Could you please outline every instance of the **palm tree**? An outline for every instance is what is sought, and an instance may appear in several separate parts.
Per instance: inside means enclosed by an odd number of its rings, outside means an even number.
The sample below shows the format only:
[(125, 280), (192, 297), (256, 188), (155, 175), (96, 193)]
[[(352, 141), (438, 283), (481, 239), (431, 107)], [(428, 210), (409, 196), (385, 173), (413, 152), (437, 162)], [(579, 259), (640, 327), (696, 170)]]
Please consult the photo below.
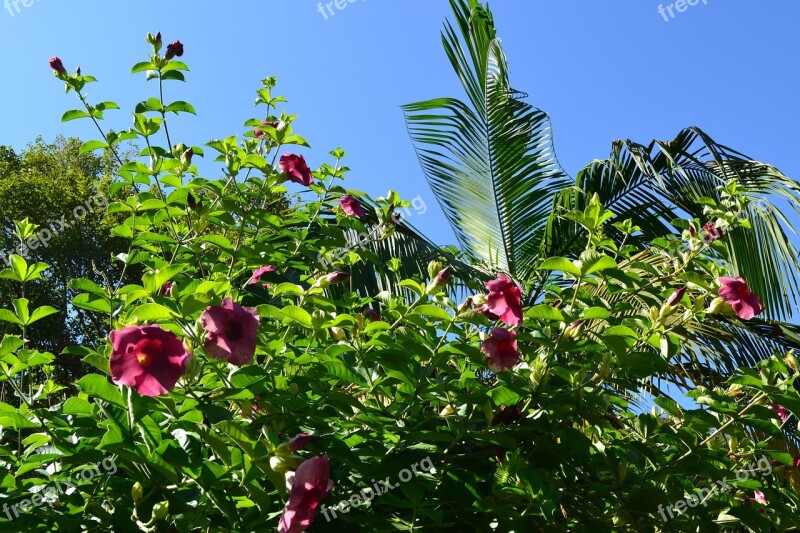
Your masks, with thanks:
[[(752, 232), (736, 231), (726, 237), (724, 257), (762, 299), (768, 310), (766, 319), (743, 322), (726, 318), (715, 318), (685, 333), (684, 357), (693, 368), (689, 375), (697, 381), (714, 382), (737, 366), (748, 365), (777, 351), (800, 347), (800, 327), (781, 321), (790, 318), (800, 295), (800, 259), (786, 231), (791, 227), (778, 205), (800, 214), (800, 184), (770, 165), (759, 162), (718, 143), (698, 128), (686, 128), (670, 142), (653, 141), (647, 146), (630, 141), (614, 141), (609, 159), (591, 161), (573, 180), (562, 169), (554, 153), (549, 115), (523, 101), (526, 95), (510, 88), (507, 61), (496, 33), (491, 12), (476, 0), (450, 0), (456, 27), (447, 22), (442, 35), (444, 49), (467, 95), (466, 101), (455, 98), (439, 98), (404, 106), (406, 123), (424, 173), (454, 231), (462, 251), (485, 269), (500, 270), (523, 282), (533, 281), (530, 299), (537, 299), (546, 280), (535, 269), (548, 256), (577, 255), (585, 246), (585, 238), (574, 223), (560, 216), (564, 209), (581, 208), (596, 193), (606, 208), (616, 215), (605, 223), (612, 238), (622, 239), (612, 224), (628, 219), (641, 228), (637, 245), (650, 246), (672, 233), (670, 222), (679, 218), (702, 217), (706, 198), (719, 199), (718, 187), (734, 177), (752, 201), (745, 214), (752, 224)], [(688, 370), (671, 377), (673, 381), (685, 382)]]

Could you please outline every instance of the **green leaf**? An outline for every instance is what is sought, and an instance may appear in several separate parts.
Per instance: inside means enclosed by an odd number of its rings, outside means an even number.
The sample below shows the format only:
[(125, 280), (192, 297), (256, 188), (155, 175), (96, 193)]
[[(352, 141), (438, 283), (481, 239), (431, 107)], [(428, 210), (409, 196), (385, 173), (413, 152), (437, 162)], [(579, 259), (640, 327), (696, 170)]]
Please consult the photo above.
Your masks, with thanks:
[(13, 323), (20, 326), (24, 325), (22, 321), (15, 315), (11, 311), (4, 309), (0, 309), (0, 321)]
[(285, 316), (304, 327), (312, 330), (312, 318), (310, 314), (302, 308), (295, 306), (287, 306), (280, 310)]
[(17, 316), (19, 318), (23, 325), (27, 325), (30, 319), (29, 306), (29, 300), (23, 298), (12, 300), (12, 302)]
[(176, 114), (180, 112), (184, 112), (194, 114), (196, 115), (196, 112), (192, 105), (186, 102), (182, 101), (177, 101), (170, 104), (165, 108), (165, 112), (172, 112)]
[(538, 270), (561, 271), (577, 277), (581, 276), (581, 270), (571, 261), (563, 257), (554, 257), (546, 260), (538, 267)]
[(585, 277), (600, 271), (617, 267), (616, 262), (611, 257), (595, 252), (588, 252), (581, 255), (581, 275)]
[(497, 405), (507, 406), (516, 405), (520, 398), (520, 395), (508, 388), (503, 386), (499, 386), (489, 391), (489, 395)]
[(50, 315), (58, 313), (58, 310), (50, 306), (43, 306), (38, 308), (32, 313), (28, 324), (32, 324)]
[(354, 372), (342, 362), (338, 361), (325, 361), (323, 365), (328, 374), (336, 378), (355, 384), (362, 386), (366, 385), (363, 378)]
[(63, 122), (65, 122), (81, 118), (87, 118), (92, 116), (89, 113), (83, 110), (71, 110), (64, 113), (61, 120)]
[(525, 313), (525, 317), (529, 318), (558, 321), (564, 321), (565, 319), (562, 313), (558, 309), (546, 304), (540, 304), (528, 309)]
[(69, 281), (68, 286), (69, 288), (102, 296), (104, 296), (107, 294), (105, 290), (94, 282), (90, 280), (82, 278), (76, 278)]
[(157, 70), (157, 67), (153, 63), (149, 62), (140, 62), (133, 66), (131, 70), (131, 74), (133, 74), (150, 70)]
[(421, 305), (414, 309), (413, 314), (425, 317), (430, 318), (436, 321), (450, 322), (454, 319), (447, 311), (435, 305)]
[(108, 144), (106, 142), (98, 140), (91, 140), (83, 143), (79, 149), (79, 153), (82, 154), (93, 151), (99, 149), (104, 149), (108, 148)]
[(152, 303), (147, 303), (134, 308), (130, 314), (142, 322), (158, 322), (164, 320), (169, 320), (174, 318), (178, 315), (173, 311), (163, 305)]
[(111, 309), (110, 302), (105, 298), (95, 294), (87, 293), (82, 293), (75, 297), (72, 302), (76, 307), (92, 311), (100, 312), (111, 315)]
[(118, 388), (107, 381), (106, 377), (95, 374), (91, 374), (83, 377), (76, 383), (80, 390), (90, 395), (120, 407), (125, 408), (126, 404)]

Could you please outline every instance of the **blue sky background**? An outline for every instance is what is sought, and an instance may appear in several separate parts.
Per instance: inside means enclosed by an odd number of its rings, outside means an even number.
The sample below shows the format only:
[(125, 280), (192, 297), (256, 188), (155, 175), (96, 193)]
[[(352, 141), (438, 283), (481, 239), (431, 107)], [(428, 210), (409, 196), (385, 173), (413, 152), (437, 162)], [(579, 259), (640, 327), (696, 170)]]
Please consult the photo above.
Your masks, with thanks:
[[(399, 105), (432, 97), (463, 96), (441, 48), (439, 32), (450, 8), (446, 0), (357, 0), (325, 19), (312, 0), (212, 2), (205, 0), (182, 2), (140, 0), (136, 2), (28, 0), (32, 5), (9, 11), (0, 6), (0, 103), (0, 143), (20, 148), (40, 134), (48, 140), (59, 134), (96, 138), (89, 122), (59, 122), (64, 110), (79, 107), (73, 95), (66, 96), (46, 64), (51, 55), (60, 55), (70, 72), (79, 65), (102, 82), (89, 86), (89, 101), (116, 100), (123, 110), (107, 112), (107, 126), (123, 130), (131, 125), (130, 112), (137, 101), (153, 96), (157, 86), (129, 73), (131, 65), (147, 58), (146, 32), (162, 32), (166, 43), (179, 38), (186, 46), (185, 60), (191, 68), (187, 84), (169, 84), (166, 99), (191, 101), (199, 116), (184, 116), (170, 127), (173, 141), (201, 145), (213, 138), (242, 132), (242, 121), (255, 115), (253, 100), (261, 79), (272, 74), (279, 78), (278, 92), (289, 98), (288, 111), (301, 116), (294, 126), (314, 147), (305, 154), (313, 167), (327, 160), (327, 152), (337, 146), (345, 147), (352, 172), (347, 185), (376, 197), (393, 188), (409, 199), (421, 194), (430, 209), (411, 221), (438, 243), (452, 243), (453, 236), (422, 175), (404, 125)], [(653, 138), (670, 139), (683, 127), (697, 124), (719, 141), (800, 178), (797, 145), (800, 120), (798, 58), (800, 54), (800, 1), (704, 0), (667, 22), (658, 11), (658, 0), (577, 1), (563, 0), (496, 0), (490, 3), (512, 70), (512, 86), (530, 94), (529, 102), (551, 113), (558, 157), (572, 176), (591, 159), (607, 157), (614, 138), (627, 138), (646, 143)]]

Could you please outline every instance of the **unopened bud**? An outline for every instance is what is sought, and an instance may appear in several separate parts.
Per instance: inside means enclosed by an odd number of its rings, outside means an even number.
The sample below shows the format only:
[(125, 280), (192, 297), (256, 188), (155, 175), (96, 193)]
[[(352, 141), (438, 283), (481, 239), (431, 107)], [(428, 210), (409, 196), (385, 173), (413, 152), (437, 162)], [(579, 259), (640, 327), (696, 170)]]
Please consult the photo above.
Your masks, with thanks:
[(184, 151), (181, 157), (181, 162), (184, 167), (188, 167), (191, 165), (192, 159), (194, 153), (192, 148), (191, 147)]
[(152, 513), (152, 517), (154, 521), (164, 520), (168, 516), (169, 512), (169, 503), (165, 500), (154, 505)]
[(338, 327), (330, 327), (330, 334), (333, 339), (337, 341), (342, 341), (346, 340), (346, 333), (342, 328)]
[(433, 260), (428, 263), (427, 269), (429, 278), (432, 279), (444, 268), (444, 264), (440, 261), (436, 260)]
[(325, 279), (328, 284), (333, 285), (343, 283), (349, 280), (351, 276), (348, 272), (338, 271), (327, 275)]
[(141, 483), (137, 481), (133, 486), (131, 490), (131, 497), (135, 505), (140, 502), (144, 494), (144, 489)]
[(794, 354), (794, 350), (792, 350), (787, 353), (785, 358), (787, 366), (789, 366), (792, 370), (796, 371), (800, 371), (800, 364)]

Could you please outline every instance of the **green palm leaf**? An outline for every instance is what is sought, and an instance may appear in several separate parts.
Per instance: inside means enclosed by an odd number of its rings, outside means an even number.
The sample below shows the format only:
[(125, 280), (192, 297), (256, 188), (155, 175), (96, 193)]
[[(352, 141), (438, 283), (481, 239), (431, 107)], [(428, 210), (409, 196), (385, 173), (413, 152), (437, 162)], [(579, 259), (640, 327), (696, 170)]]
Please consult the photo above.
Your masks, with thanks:
[[(731, 262), (735, 274), (744, 277), (754, 292), (764, 299), (769, 317), (783, 319), (790, 316), (800, 294), (800, 264), (797, 251), (789, 236), (792, 226), (774, 202), (786, 204), (794, 213), (800, 213), (800, 183), (784, 175), (774, 167), (751, 159), (714, 141), (698, 128), (687, 128), (670, 143), (654, 141), (647, 147), (631, 141), (615, 141), (609, 159), (591, 162), (578, 176), (576, 189), (584, 193), (572, 192), (563, 194), (559, 204), (565, 207), (574, 206), (581, 207), (586, 198), (597, 192), (605, 206), (618, 216), (610, 222), (629, 218), (643, 229), (641, 239), (647, 243), (674, 231), (668, 225), (674, 219), (684, 216), (703, 218), (703, 196), (719, 200), (717, 187), (735, 177), (752, 201), (745, 215), (752, 224), (753, 232), (739, 231), (730, 234), (724, 241), (728, 249), (727, 260)], [(549, 244), (565, 246), (572, 242), (568, 237), (577, 231), (571, 223), (551, 220)]]
[(445, 50), (468, 96), (469, 104), (453, 98), (436, 99), (404, 106), (406, 122), (424, 172), (462, 248), (478, 260), (522, 278), (531, 273), (550, 212), (554, 193), (571, 184), (553, 155), (549, 118), (545, 113), (520, 100), (520, 94), (510, 88), (506, 58), (495, 34), (491, 14), (474, 0), (450, 0), (463, 40), (448, 22), (442, 36)]

